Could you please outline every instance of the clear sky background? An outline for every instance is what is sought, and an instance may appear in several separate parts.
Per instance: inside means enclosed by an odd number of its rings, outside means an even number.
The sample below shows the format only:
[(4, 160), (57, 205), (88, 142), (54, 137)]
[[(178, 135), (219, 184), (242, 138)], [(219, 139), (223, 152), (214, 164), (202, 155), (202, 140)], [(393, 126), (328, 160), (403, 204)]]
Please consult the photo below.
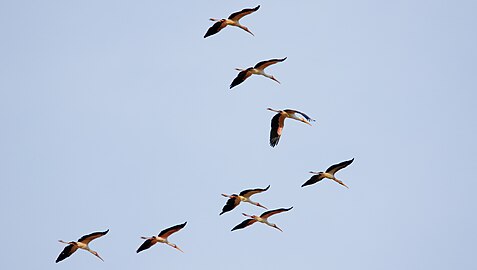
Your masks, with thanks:
[[(17, 1), (0, 1), (0, 149), (1, 269), (243, 269), (248, 266), (281, 269), (476, 269), (475, 254), (477, 219), (476, 179), (474, 171), (477, 151), (477, 73), (477, 1), (441, 1), (358, 1), (222, 1)], [(283, 233), (259, 223), (243, 230), (230, 232), (231, 228), (245, 219), (240, 213), (261, 214), (263, 209), (244, 203), (228, 214), (218, 215), (226, 200), (221, 194), (270, 185), (270, 190), (253, 198), (271, 209), (294, 206), (291, 211), (269, 218), (283, 229)], [(312, 127), (287, 119), (282, 139), (276, 148), (268, 146), (270, 121), (274, 114), (265, 108), (301, 110), (317, 120)], [(82, 250), (59, 264), (53, 262), (64, 247), (57, 240), (75, 241), (82, 235), (110, 228), (109, 234), (90, 244), (105, 259), (104, 263)], [(214, 36), (204, 39), (211, 17), (227, 18), (230, 13), (261, 4), (261, 9), (241, 20), (256, 36), (230, 26)], [(235, 67), (249, 67), (262, 60), (285, 57), (289, 59), (266, 69), (283, 84), (255, 75), (231, 91), (227, 88), (237, 73)], [(309, 170), (321, 171), (333, 164), (355, 157), (354, 163), (336, 175), (351, 187), (347, 189), (329, 180), (304, 188), (299, 187), (310, 177)], [(187, 221), (188, 225), (169, 239), (186, 253), (159, 244), (139, 254), (134, 253), (143, 240), (138, 237), (155, 235), (163, 229)]]

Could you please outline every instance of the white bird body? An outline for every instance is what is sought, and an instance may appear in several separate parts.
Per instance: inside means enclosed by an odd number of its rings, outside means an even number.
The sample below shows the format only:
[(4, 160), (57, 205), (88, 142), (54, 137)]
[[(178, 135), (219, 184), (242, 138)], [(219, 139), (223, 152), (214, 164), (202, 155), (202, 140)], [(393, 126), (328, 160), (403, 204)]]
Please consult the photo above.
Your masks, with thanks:
[(243, 17), (252, 13), (256, 11), (260, 8), (260, 5), (254, 8), (247, 8), (232, 14), (227, 18), (225, 19), (220, 19), (210, 18), (211, 21), (215, 21), (216, 23), (210, 27), (204, 36), (204, 38), (211, 36), (217, 33), (227, 26), (234, 26), (240, 28), (249, 33), (252, 35), (254, 35), (248, 28), (240, 24), (239, 20)]
[(232, 82), (230, 86), (230, 89), (240, 84), (246, 80), (246, 79), (252, 75), (261, 75), (280, 83), (273, 75), (268, 75), (270, 74), (265, 73), (265, 68), (266, 68), (271, 65), (281, 62), (286, 61), (287, 57), (280, 59), (273, 59), (262, 61), (256, 64), (255, 66), (244, 69), (240, 68), (236, 68), (237, 71), (240, 71), (238, 75), (236, 77)]
[(285, 120), (286, 118), (290, 118), (304, 123), (311, 126), (310, 121), (316, 121), (305, 114), (296, 110), (289, 109), (281, 110), (277, 110), (270, 108), (266, 108), (269, 110), (278, 113), (271, 119), (270, 142), (270, 146), (275, 147), (278, 143), (282, 134), (284, 126)]
[(241, 213), (245, 216), (251, 218), (246, 220), (245, 220), (233, 228), (232, 231), (245, 228), (255, 223), (255, 222), (259, 222), (267, 225), (282, 231), (277, 225), (268, 221), (268, 218), (273, 215), (291, 210), (294, 207), (289, 207), (291, 208), (282, 208), (268, 211), (263, 213), (259, 216), (254, 215), (250, 215), (243, 213)]
[(173, 226), (162, 231), (157, 236), (145, 237), (141, 237), (142, 239), (146, 239), (146, 241), (140, 246), (136, 252), (138, 253), (144, 250), (148, 249), (157, 243), (163, 243), (168, 245), (182, 252), (183, 252), (178, 246), (168, 241), (168, 237), (172, 234), (179, 231), (183, 228), (184, 228), (187, 223), (186, 221), (185, 223)]
[(354, 157), (353, 159), (341, 162), (342, 163), (335, 164), (331, 166), (324, 172), (316, 172), (310, 171), (310, 173), (314, 174), (311, 178), (302, 185), (302, 187), (314, 184), (320, 181), (325, 178), (326, 178), (330, 179), (347, 188), (350, 188), (340, 180), (335, 177), (334, 174), (338, 172), (340, 170), (347, 167), (349, 165), (354, 161)]
[(90, 249), (88, 244), (93, 240), (102, 236), (106, 235), (109, 231), (110, 230), (107, 230), (103, 232), (97, 232), (82, 236), (78, 241), (72, 241), (68, 242), (61, 240), (57, 240), (61, 243), (69, 245), (65, 247), (56, 260), (56, 264), (57, 263), (67, 258), (73, 254), (78, 248), (81, 249), (85, 250), (91, 253), (103, 261), (104, 261), (96, 251)]
[(267, 209), (266, 207), (257, 202), (252, 201), (250, 198), (252, 195), (266, 191), (269, 189), (270, 185), (264, 189), (260, 188), (250, 189), (242, 191), (238, 195), (236, 194), (229, 195), (225, 194), (222, 194), (222, 196), (226, 197), (230, 198), (229, 199), (219, 215), (223, 215), (222, 214), (232, 210), (240, 204), (240, 202), (245, 202)]
[(322, 176), (329, 179), (336, 179), (334, 175), (334, 174), (329, 173), (325, 172), (322, 172)]

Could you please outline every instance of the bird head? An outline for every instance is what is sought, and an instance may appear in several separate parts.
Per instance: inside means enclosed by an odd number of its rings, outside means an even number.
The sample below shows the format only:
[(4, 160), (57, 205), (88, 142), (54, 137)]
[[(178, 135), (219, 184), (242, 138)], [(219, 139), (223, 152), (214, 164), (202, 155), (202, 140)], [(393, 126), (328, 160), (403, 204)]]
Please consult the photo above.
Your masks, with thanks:
[(173, 247), (178, 250), (184, 253), (185, 252), (181, 250), (176, 244), (172, 244), (172, 248)]
[(256, 206), (266, 209), (269, 209), (259, 203), (257, 203)]

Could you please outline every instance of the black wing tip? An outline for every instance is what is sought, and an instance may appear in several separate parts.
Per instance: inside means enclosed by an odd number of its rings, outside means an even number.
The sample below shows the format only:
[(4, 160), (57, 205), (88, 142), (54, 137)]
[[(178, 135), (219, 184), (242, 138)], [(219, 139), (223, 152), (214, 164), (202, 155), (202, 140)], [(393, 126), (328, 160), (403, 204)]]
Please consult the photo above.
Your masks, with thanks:
[(287, 58), (288, 57), (283, 57), (285, 58), (280, 59), (280, 62), (282, 62), (286, 60)]
[(271, 185), (269, 185), (263, 190), (266, 191), (269, 189)]
[(292, 208), (293, 210), (293, 206), (287, 209), (286, 207), (285, 210), (287, 211), (291, 210)]
[(270, 145), (271, 147), (275, 147), (278, 143), (278, 139), (273, 139), (271, 140), (270, 141)]
[(204, 36), (204, 38), (206, 38), (215, 34), (216, 33), (211, 33), (208, 31)]
[(253, 11), (257, 11), (260, 7), (260, 5), (259, 5), (253, 9), (255, 10)]

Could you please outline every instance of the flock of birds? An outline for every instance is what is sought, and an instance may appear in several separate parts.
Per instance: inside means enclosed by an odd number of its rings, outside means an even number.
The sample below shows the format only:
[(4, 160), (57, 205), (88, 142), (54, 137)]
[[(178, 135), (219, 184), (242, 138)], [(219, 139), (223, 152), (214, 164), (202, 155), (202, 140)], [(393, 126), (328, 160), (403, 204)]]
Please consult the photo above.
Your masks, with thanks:
[[(278, 230), (282, 231), (277, 225), (268, 221), (268, 218), (276, 214), (291, 210), (293, 207), (270, 210), (261, 204), (250, 199), (252, 195), (267, 191), (270, 187), (270, 185), (265, 188), (248, 189), (233, 195), (221, 194), (228, 199), (219, 216), (234, 209), (242, 202), (249, 203), (267, 210), (259, 216), (255, 215), (242, 214), (249, 218), (232, 228), (232, 231), (245, 228), (257, 222), (265, 224)], [(310, 122), (315, 121), (304, 113), (292, 109), (278, 110), (267, 108), (267, 109), (277, 113), (271, 120), (270, 140), (270, 146), (275, 147), (278, 143), (283, 132), (284, 122), (286, 118), (294, 119), (311, 126)], [(103, 260), (97, 252), (89, 248), (89, 243), (93, 240), (105, 235), (110, 231), (108, 230), (101, 232), (96, 232), (83, 236), (76, 241), (67, 242), (59, 239), (59, 242), (67, 245), (60, 254), (56, 260), (57, 263), (71, 256), (76, 250), (81, 249), (88, 251), (100, 259)], [(211, 18), (210, 20), (215, 22), (208, 30), (204, 36), (206, 38), (216, 34), (227, 26), (236, 26), (253, 35), (254, 35), (248, 28), (240, 24), (239, 20), (245, 16), (255, 12), (260, 8), (260, 4), (257, 7), (244, 9), (234, 13), (225, 19), (217, 19)], [(251, 67), (244, 69), (237, 68), (239, 73), (230, 85), (230, 89), (242, 83), (249, 77), (254, 74), (261, 75), (280, 83), (274, 76), (268, 74), (264, 71), (268, 66), (285, 61), (287, 57), (280, 59), (274, 59), (262, 61)], [(138, 253), (147, 249), (158, 243), (166, 244), (182, 252), (183, 252), (177, 245), (168, 241), (168, 237), (184, 228), (188, 222), (184, 223), (165, 229), (156, 236), (146, 237), (141, 237), (144, 241), (136, 251)], [(314, 184), (326, 178), (330, 179), (347, 188), (349, 187), (334, 176), (337, 172), (351, 164), (355, 158), (332, 165), (324, 172), (309, 172), (314, 175), (301, 186), (303, 187)]]

